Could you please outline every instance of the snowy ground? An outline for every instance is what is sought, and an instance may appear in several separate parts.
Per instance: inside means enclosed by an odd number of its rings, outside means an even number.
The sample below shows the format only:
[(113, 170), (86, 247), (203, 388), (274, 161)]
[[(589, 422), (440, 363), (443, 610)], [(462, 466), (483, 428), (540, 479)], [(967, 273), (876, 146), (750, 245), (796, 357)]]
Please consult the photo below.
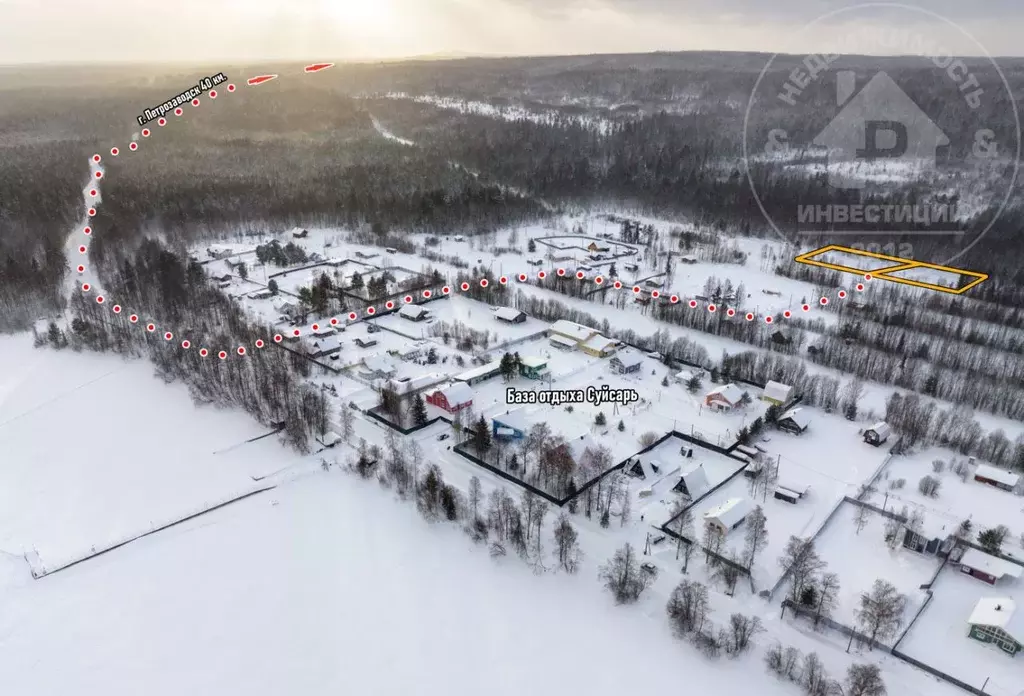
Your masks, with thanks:
[(946, 566), (934, 586), (932, 600), (898, 648), (913, 658), (930, 664), (969, 684), (983, 689), (993, 696), (1018, 696), (1022, 687), (1022, 670), (1019, 658), (1012, 658), (995, 646), (982, 643), (968, 637), (968, 620), (978, 600), (985, 597), (1010, 597), (1017, 602), (1017, 611), (1023, 611), (1024, 592), (1018, 580), (992, 587), (977, 579), (961, 574), (955, 567)]
[[(859, 507), (845, 503), (816, 542), (815, 546), (821, 558), (828, 563), (828, 571), (838, 574), (841, 584), (838, 605), (833, 613), (833, 619), (852, 627), (856, 627), (855, 615), (861, 593), (869, 592), (876, 579), (886, 579), (908, 598), (904, 621), (905, 628), (925, 600), (925, 594), (918, 588), (931, 580), (941, 562), (935, 558), (915, 553), (900, 546), (891, 551), (884, 541), (884, 517), (876, 513), (871, 513), (862, 529), (858, 531), (854, 520)], [(872, 559), (866, 564), (863, 559)]]

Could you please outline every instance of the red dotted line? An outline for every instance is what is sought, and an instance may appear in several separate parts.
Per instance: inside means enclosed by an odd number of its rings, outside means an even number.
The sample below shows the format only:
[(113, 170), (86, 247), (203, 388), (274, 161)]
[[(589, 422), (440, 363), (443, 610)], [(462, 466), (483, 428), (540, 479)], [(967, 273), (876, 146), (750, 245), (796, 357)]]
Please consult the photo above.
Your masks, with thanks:
[[(609, 285), (603, 276), (598, 275), (592, 281), (598, 286), (612, 287), (616, 290), (629, 290), (620, 280), (611, 280)], [(219, 350), (215, 353), (220, 360), (226, 360), (232, 352), (242, 357), (247, 354), (246, 346), (238, 346), (231, 351)], [(467, 292), (470, 288), (470, 282), (462, 282), (457, 287), (443, 286), (440, 293), (446, 297), (455, 291)], [(95, 301), (99, 304), (108, 304), (112, 312), (119, 315), (124, 312), (120, 304), (110, 304), (103, 295), (97, 295)], [(149, 322), (142, 325), (148, 333), (157, 333), (156, 323)], [(393, 311), (398, 303), (388, 300), (382, 307), (382, 311)], [(519, 273), (513, 277), (521, 283), (529, 282), (528, 273)], [(201, 357), (208, 357), (215, 352), (200, 346), (198, 352)], [(170, 342), (176, 340), (172, 331), (163, 331), (164, 341)], [(180, 341), (180, 348), (187, 350), (194, 346), (190, 340), (184, 339)], [(87, 207), (87, 216), (92, 217), (97, 214), (96, 203)], [(365, 311), (366, 316), (372, 317), (380, 311), (371, 305)], [(130, 152), (139, 151), (138, 141), (131, 141), (127, 147)], [(94, 230), (87, 224), (82, 230), (84, 237), (91, 237)], [(511, 281), (509, 276), (502, 275), (498, 280), (500, 285), (507, 286)], [(80, 285), (82, 293), (91, 293), (92, 287), (87, 282)], [(714, 303), (705, 305), (708, 313), (716, 313), (719, 309)], [(353, 310), (347, 314), (348, 321), (356, 321), (360, 315)], [(326, 320), (327, 325), (336, 326), (341, 322), (337, 316)], [(165, 127), (168, 123), (168, 118), (161, 117), (156, 120), (159, 128)], [(137, 314), (129, 314), (129, 323), (137, 324), (141, 321)], [(143, 138), (149, 138), (154, 132), (149, 128), (143, 128), (141, 134)], [(544, 280), (548, 275), (547, 271), (541, 270), (536, 273), (537, 280)], [(567, 277), (566, 268), (557, 268), (555, 272), (558, 277)], [(257, 339), (254, 346), (259, 350), (268, 344), (262, 339)], [(115, 146), (110, 148), (110, 155), (116, 157), (120, 155), (120, 148)], [(672, 305), (680, 302), (679, 295), (673, 294), (668, 297)], [(94, 154), (91, 159), (92, 163), (98, 164), (103, 160), (100, 154)], [(430, 299), (433, 294), (431, 290), (422, 290), (422, 299)], [(406, 305), (414, 302), (413, 295), (405, 295), (402, 300)], [(770, 314), (764, 317), (765, 324), (772, 324), (777, 320)], [(312, 323), (309, 328), (313, 333), (321, 329), (321, 323)], [(729, 317), (734, 317), (737, 313), (734, 308), (727, 308), (724, 313)], [(782, 312), (782, 318), (789, 319), (795, 313), (788, 309)], [(176, 117), (182, 117), (185, 110), (178, 106), (173, 112)], [(93, 198), (100, 196), (97, 188), (91, 188), (88, 197)], [(283, 342), (284, 336), (278, 332), (272, 339), (275, 343)], [(479, 282), (480, 288), (487, 288), (490, 281), (483, 277)], [(227, 84), (226, 91), (231, 94), (237, 90), (235, 84)], [(206, 94), (211, 99), (217, 99), (218, 91), (213, 89)], [(574, 276), (581, 281), (587, 277), (583, 271), (577, 271)], [(692, 310), (699, 307), (697, 300), (689, 300), (688, 305)], [(754, 313), (748, 311), (745, 315), (746, 321), (752, 321), (756, 318)], [(828, 297), (823, 296), (818, 301), (821, 306), (829, 305)], [(298, 337), (304, 334), (300, 328), (294, 328), (291, 335)], [(630, 289), (636, 296), (642, 292), (641, 286), (634, 286)], [(81, 274), (87, 269), (84, 263), (79, 263), (76, 270)], [(102, 180), (104, 171), (96, 171), (94, 175), (96, 181)], [(87, 254), (87, 246), (83, 244), (78, 247), (79, 254)], [(651, 293), (652, 299), (659, 299), (662, 294), (654, 289)], [(847, 297), (846, 290), (839, 290), (837, 295), (840, 300)], [(266, 80), (251, 78), (247, 84), (254, 85)], [(804, 303), (800, 309), (804, 312), (809, 312), (812, 306)], [(195, 98), (191, 103), (194, 108), (200, 106), (201, 99)], [(865, 287), (862, 282), (855, 286), (857, 292), (863, 291)], [(871, 280), (871, 274), (865, 274), (864, 279)]]

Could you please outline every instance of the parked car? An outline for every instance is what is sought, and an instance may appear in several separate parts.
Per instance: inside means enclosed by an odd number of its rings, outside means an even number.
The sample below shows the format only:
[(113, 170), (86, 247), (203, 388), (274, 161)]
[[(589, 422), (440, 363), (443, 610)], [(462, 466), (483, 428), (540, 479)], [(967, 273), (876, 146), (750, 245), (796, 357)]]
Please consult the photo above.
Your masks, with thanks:
[(438, 441), (442, 441), (447, 439), (450, 437), (449, 433), (441, 433), (437, 438)]

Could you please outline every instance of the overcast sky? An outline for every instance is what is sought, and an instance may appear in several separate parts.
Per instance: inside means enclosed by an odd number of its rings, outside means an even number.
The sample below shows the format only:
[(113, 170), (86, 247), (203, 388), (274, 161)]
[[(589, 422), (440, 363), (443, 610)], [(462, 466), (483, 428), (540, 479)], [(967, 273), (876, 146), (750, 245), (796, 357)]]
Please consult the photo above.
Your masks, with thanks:
[[(856, 46), (844, 46), (842, 52), (907, 53), (876, 39), (892, 26), (921, 33), (957, 55), (1024, 55), (1024, 0), (910, 0), (928, 13), (877, 7), (848, 10), (864, 3), (841, 0), (145, 0), (0, 0), (0, 64), (39, 62), (225, 61), (384, 58), (440, 53), (507, 54), (551, 54), (680, 50), (745, 50), (794, 53), (829, 52), (839, 34), (858, 37)], [(805, 29), (805, 24), (837, 10), (837, 14)]]

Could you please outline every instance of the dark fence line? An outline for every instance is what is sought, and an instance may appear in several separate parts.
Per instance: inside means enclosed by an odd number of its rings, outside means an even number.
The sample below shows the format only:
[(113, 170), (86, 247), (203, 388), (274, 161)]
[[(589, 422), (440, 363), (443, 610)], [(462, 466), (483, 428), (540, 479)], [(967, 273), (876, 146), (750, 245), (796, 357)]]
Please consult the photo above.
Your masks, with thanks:
[(32, 578), (39, 579), (51, 575), (110, 552), (138, 540), (168, 529), (245, 499), (276, 488), (276, 485), (270, 485), (249, 492), (211, 506), (197, 512), (162, 525), (148, 531), (117, 542), (99, 550), (80, 557), (52, 569), (36, 573), (35, 568), (31, 569)]
[(678, 513), (661, 525), (661, 530), (677, 538), (684, 538), (669, 529), (670, 525), (683, 514), (720, 489), (728, 484), (734, 479), (745, 471), (750, 462), (734, 455), (727, 450), (718, 446), (703, 441), (698, 438), (675, 431), (671, 431), (662, 441), (668, 437), (678, 437), (686, 441), (727, 456), (742, 464), (736, 471), (701, 495), (694, 499)]
[(555, 505), (561, 507), (570, 499), (558, 499), (546, 492), (490, 464), (476, 456), (468, 453), (463, 444), (459, 444), (453, 447), (453, 451), (494, 474), (539, 496)]
[(789, 608), (798, 616), (809, 618), (812, 622), (816, 620), (820, 623), (858, 641), (888, 653), (893, 651), (892, 647), (871, 638), (853, 628), (825, 616), (816, 617), (813, 610), (795, 603), (788, 598), (782, 601), (782, 609)]
[(452, 421), (442, 416), (437, 416), (431, 419), (428, 419), (425, 423), (411, 426), (407, 428), (398, 425), (385, 417), (378, 412), (378, 407), (373, 407), (362, 412), (390, 428), (403, 435), (407, 435), (426, 428), (439, 421), (442, 421), (451, 424)]
[(894, 511), (878, 507), (868, 502), (847, 496), (842, 500), (856, 506), (868, 509), (887, 518), (897, 520), (903, 523), (907, 522), (907, 518), (900, 514)]
[(932, 589), (949, 560), (949, 555), (946, 554), (928, 582), (918, 588), (924, 591), (926, 596), (924, 601), (905, 628), (894, 643), (893, 649), (896, 650), (915, 624), (933, 598), (933, 593)]
[(321, 362), (305, 353), (304, 352), (295, 350), (286, 346), (281, 343), (272, 342), (268, 344), (303, 358), (308, 361), (325, 369), (336, 374), (340, 374), (341, 370), (334, 366)]
[(976, 696), (990, 696), (988, 693), (967, 683), (903, 653), (895, 649), (890, 651), (893, 656), (938, 678), (962, 689)]

